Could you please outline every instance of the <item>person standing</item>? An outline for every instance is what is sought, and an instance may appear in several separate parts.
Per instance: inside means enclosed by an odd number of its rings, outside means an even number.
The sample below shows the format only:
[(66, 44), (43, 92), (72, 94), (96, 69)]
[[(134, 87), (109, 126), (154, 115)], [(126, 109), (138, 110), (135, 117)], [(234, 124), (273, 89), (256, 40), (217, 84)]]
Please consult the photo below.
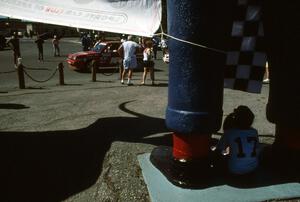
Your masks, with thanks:
[(33, 30), (30, 30), (29, 32), (29, 36), (32, 40), (33, 34)]
[(144, 72), (142, 78), (142, 80), (141, 85), (145, 85), (146, 77), (148, 72), (150, 72), (151, 84), (154, 85), (154, 67), (153, 56), (152, 43), (151, 41), (147, 41), (145, 44), (145, 48), (143, 52), (143, 56)]
[(158, 45), (159, 43), (157, 38), (155, 37), (152, 38), (153, 45), (152, 49), (153, 49), (154, 58), (156, 61), (157, 57), (157, 53)]
[(59, 56), (60, 56), (60, 55), (59, 40), (57, 36), (58, 35), (54, 35), (54, 37), (52, 41), (53, 48), (54, 52), (54, 57)]
[(118, 50), (119, 55), (123, 56), (123, 65), (124, 69), (121, 76), (121, 84), (124, 84), (124, 78), (126, 73), (128, 73), (128, 78), (127, 85), (133, 85), (132, 82), (131, 82), (133, 69), (137, 67), (137, 65), (136, 52), (139, 47), (139, 46), (136, 42), (132, 41), (132, 37), (130, 34), (127, 41), (122, 43)]
[(122, 33), (121, 40), (122, 43), (126, 41), (126, 37), (124, 33), (123, 35)]
[(167, 46), (167, 42), (163, 37), (161, 40), (161, 48), (164, 56), (166, 53), (166, 51), (168, 47)]
[(145, 41), (147, 40), (143, 37), (139, 37), (138, 39), (138, 43), (140, 47), (144, 50), (145, 46)]
[(90, 37), (91, 36), (88, 36), (85, 32), (81, 40), (83, 51), (87, 51), (90, 50), (90, 49), (92, 45), (92, 41)]
[(39, 35), (35, 41), (36, 45), (37, 43), (38, 53), (38, 60), (40, 61), (44, 61), (43, 54), (43, 45), (44, 41)]
[(14, 63), (16, 66), (17, 64), (18, 58), (21, 57), (20, 48), (19, 40), (16, 33), (14, 33), (11, 38), (12, 39), (9, 39), (7, 43), (10, 47), (12, 51), (13, 49)]
[(96, 40), (93, 46), (93, 48), (96, 48), (103, 40), (101, 36), (96, 36), (95, 38)]
[(270, 79), (269, 81), (269, 69), (268, 62), (266, 62), (266, 67), (265, 65), (266, 70), (265, 75), (265, 80), (264, 78), (263, 83), (269, 83)]

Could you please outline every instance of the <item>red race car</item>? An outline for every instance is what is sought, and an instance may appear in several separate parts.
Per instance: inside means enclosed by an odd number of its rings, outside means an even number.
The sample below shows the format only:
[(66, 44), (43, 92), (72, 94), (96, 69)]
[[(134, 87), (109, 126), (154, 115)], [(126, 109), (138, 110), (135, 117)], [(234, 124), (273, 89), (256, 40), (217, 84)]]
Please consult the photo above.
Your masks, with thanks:
[[(117, 50), (121, 44), (121, 42), (119, 41), (106, 41), (98, 44), (93, 48), (89, 51), (84, 51), (71, 54), (68, 55), (67, 62), (69, 64), (69, 68), (70, 68), (76, 71), (90, 71), (92, 67), (92, 61), (95, 60), (98, 69), (116, 68), (117, 66), (118, 68), (122, 61), (122, 57), (118, 54)], [(137, 56), (138, 64), (142, 64), (142, 53), (138, 53)]]

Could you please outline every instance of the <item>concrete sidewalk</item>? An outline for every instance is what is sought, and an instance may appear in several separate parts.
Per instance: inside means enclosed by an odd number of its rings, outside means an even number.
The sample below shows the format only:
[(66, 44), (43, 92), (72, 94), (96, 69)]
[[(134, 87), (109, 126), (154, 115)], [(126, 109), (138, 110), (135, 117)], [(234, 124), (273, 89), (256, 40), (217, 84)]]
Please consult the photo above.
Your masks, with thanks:
[[(157, 61), (156, 86), (139, 86), (142, 72), (134, 73), (134, 86), (121, 85), (114, 75), (100, 78), (97, 82), (76, 81), (76, 84), (38, 89), (12, 90), (6, 93), (0, 93), (0, 129), (1, 167), (1, 179), (5, 189), (1, 198), (5, 201), (92, 201), (149, 201), (149, 195), (137, 159), (138, 154), (149, 152), (158, 145), (171, 145), (170, 131), (165, 128), (164, 117), (167, 104), (168, 76), (168, 66), (160, 61)], [(265, 110), (268, 94), (268, 85), (264, 85), (262, 94), (252, 94), (230, 90), (225, 90), (224, 101), (224, 117), (240, 104), (247, 105), (252, 109), (256, 116), (254, 125), (262, 136), (261, 140), (266, 143), (273, 143), (274, 126), (265, 119)]]

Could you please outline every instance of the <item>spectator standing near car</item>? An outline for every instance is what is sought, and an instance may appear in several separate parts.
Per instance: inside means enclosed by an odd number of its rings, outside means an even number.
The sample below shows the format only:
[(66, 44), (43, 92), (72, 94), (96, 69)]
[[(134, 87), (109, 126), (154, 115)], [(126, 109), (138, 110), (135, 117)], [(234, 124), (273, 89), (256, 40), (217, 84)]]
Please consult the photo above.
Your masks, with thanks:
[(37, 43), (38, 53), (38, 60), (41, 61), (39, 62), (44, 61), (43, 54), (43, 45), (44, 41), (39, 35), (35, 41), (36, 45)]
[(33, 34), (33, 30), (30, 30), (29, 32), (29, 36), (32, 40)]
[(87, 41), (87, 37), (86, 33), (83, 33), (82, 37), (81, 38), (82, 51), (87, 51), (88, 50)]
[(138, 39), (138, 43), (140, 47), (144, 50), (145, 46), (145, 38), (143, 37), (139, 37)]
[(54, 35), (54, 37), (52, 41), (53, 49), (54, 53), (54, 57), (59, 56), (60, 56), (60, 55), (59, 40), (57, 36), (58, 35)]
[(95, 39), (96, 39), (95, 44), (94, 42), (93, 48), (94, 48), (103, 41), (102, 37), (97, 35)]
[(154, 58), (156, 61), (157, 57), (157, 53), (159, 42), (157, 38), (155, 37), (152, 38), (153, 45), (152, 49), (153, 49)]
[(90, 48), (92, 44), (92, 41), (90, 37), (85, 33), (84, 33), (82, 38), (81, 39), (81, 40), (83, 51), (88, 51)]
[(21, 57), (20, 48), (19, 38), (18, 37), (16, 33), (14, 33), (11, 38), (12, 39), (9, 39), (7, 43), (13, 52), (14, 62), (15, 65), (17, 65), (18, 58)]
[(146, 81), (147, 73), (149, 72), (150, 74), (151, 84), (154, 85), (154, 63), (153, 58), (152, 41), (148, 40), (145, 44), (145, 48), (143, 52), (143, 58), (144, 70), (142, 78), (141, 85), (145, 85)]
[(122, 43), (126, 41), (126, 37), (125, 34), (122, 34), (120, 42), (121, 40)]
[(165, 55), (168, 47), (167, 46), (167, 42), (163, 37), (161, 40), (161, 47), (163, 54), (164, 55)]
[(164, 63), (165, 62), (167, 65), (169, 62), (169, 51), (170, 50), (166, 49), (165, 54), (164, 54), (162, 59)]
[(121, 76), (121, 84), (124, 84), (124, 78), (126, 73), (128, 74), (128, 78), (127, 85), (133, 85), (131, 81), (133, 72), (133, 69), (137, 67), (137, 64), (136, 53), (139, 46), (136, 42), (132, 41), (132, 37), (133, 36), (129, 35), (126, 42), (123, 42), (119, 48), (118, 47), (118, 51), (119, 55), (123, 56), (123, 67), (124, 69)]

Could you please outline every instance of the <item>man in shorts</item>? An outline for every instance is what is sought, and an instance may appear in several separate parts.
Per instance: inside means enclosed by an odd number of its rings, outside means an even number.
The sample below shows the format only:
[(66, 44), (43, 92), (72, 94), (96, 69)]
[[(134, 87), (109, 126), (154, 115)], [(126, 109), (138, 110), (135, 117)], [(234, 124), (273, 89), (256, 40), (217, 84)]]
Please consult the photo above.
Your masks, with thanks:
[(118, 52), (122, 57), (123, 55), (123, 64), (124, 68), (121, 77), (121, 84), (124, 84), (124, 78), (126, 73), (128, 73), (128, 78), (127, 85), (133, 85), (131, 81), (133, 69), (137, 67), (137, 64), (136, 53), (139, 46), (136, 42), (132, 41), (132, 37), (133, 36), (129, 35), (127, 41), (123, 42), (121, 46), (119, 47)]

